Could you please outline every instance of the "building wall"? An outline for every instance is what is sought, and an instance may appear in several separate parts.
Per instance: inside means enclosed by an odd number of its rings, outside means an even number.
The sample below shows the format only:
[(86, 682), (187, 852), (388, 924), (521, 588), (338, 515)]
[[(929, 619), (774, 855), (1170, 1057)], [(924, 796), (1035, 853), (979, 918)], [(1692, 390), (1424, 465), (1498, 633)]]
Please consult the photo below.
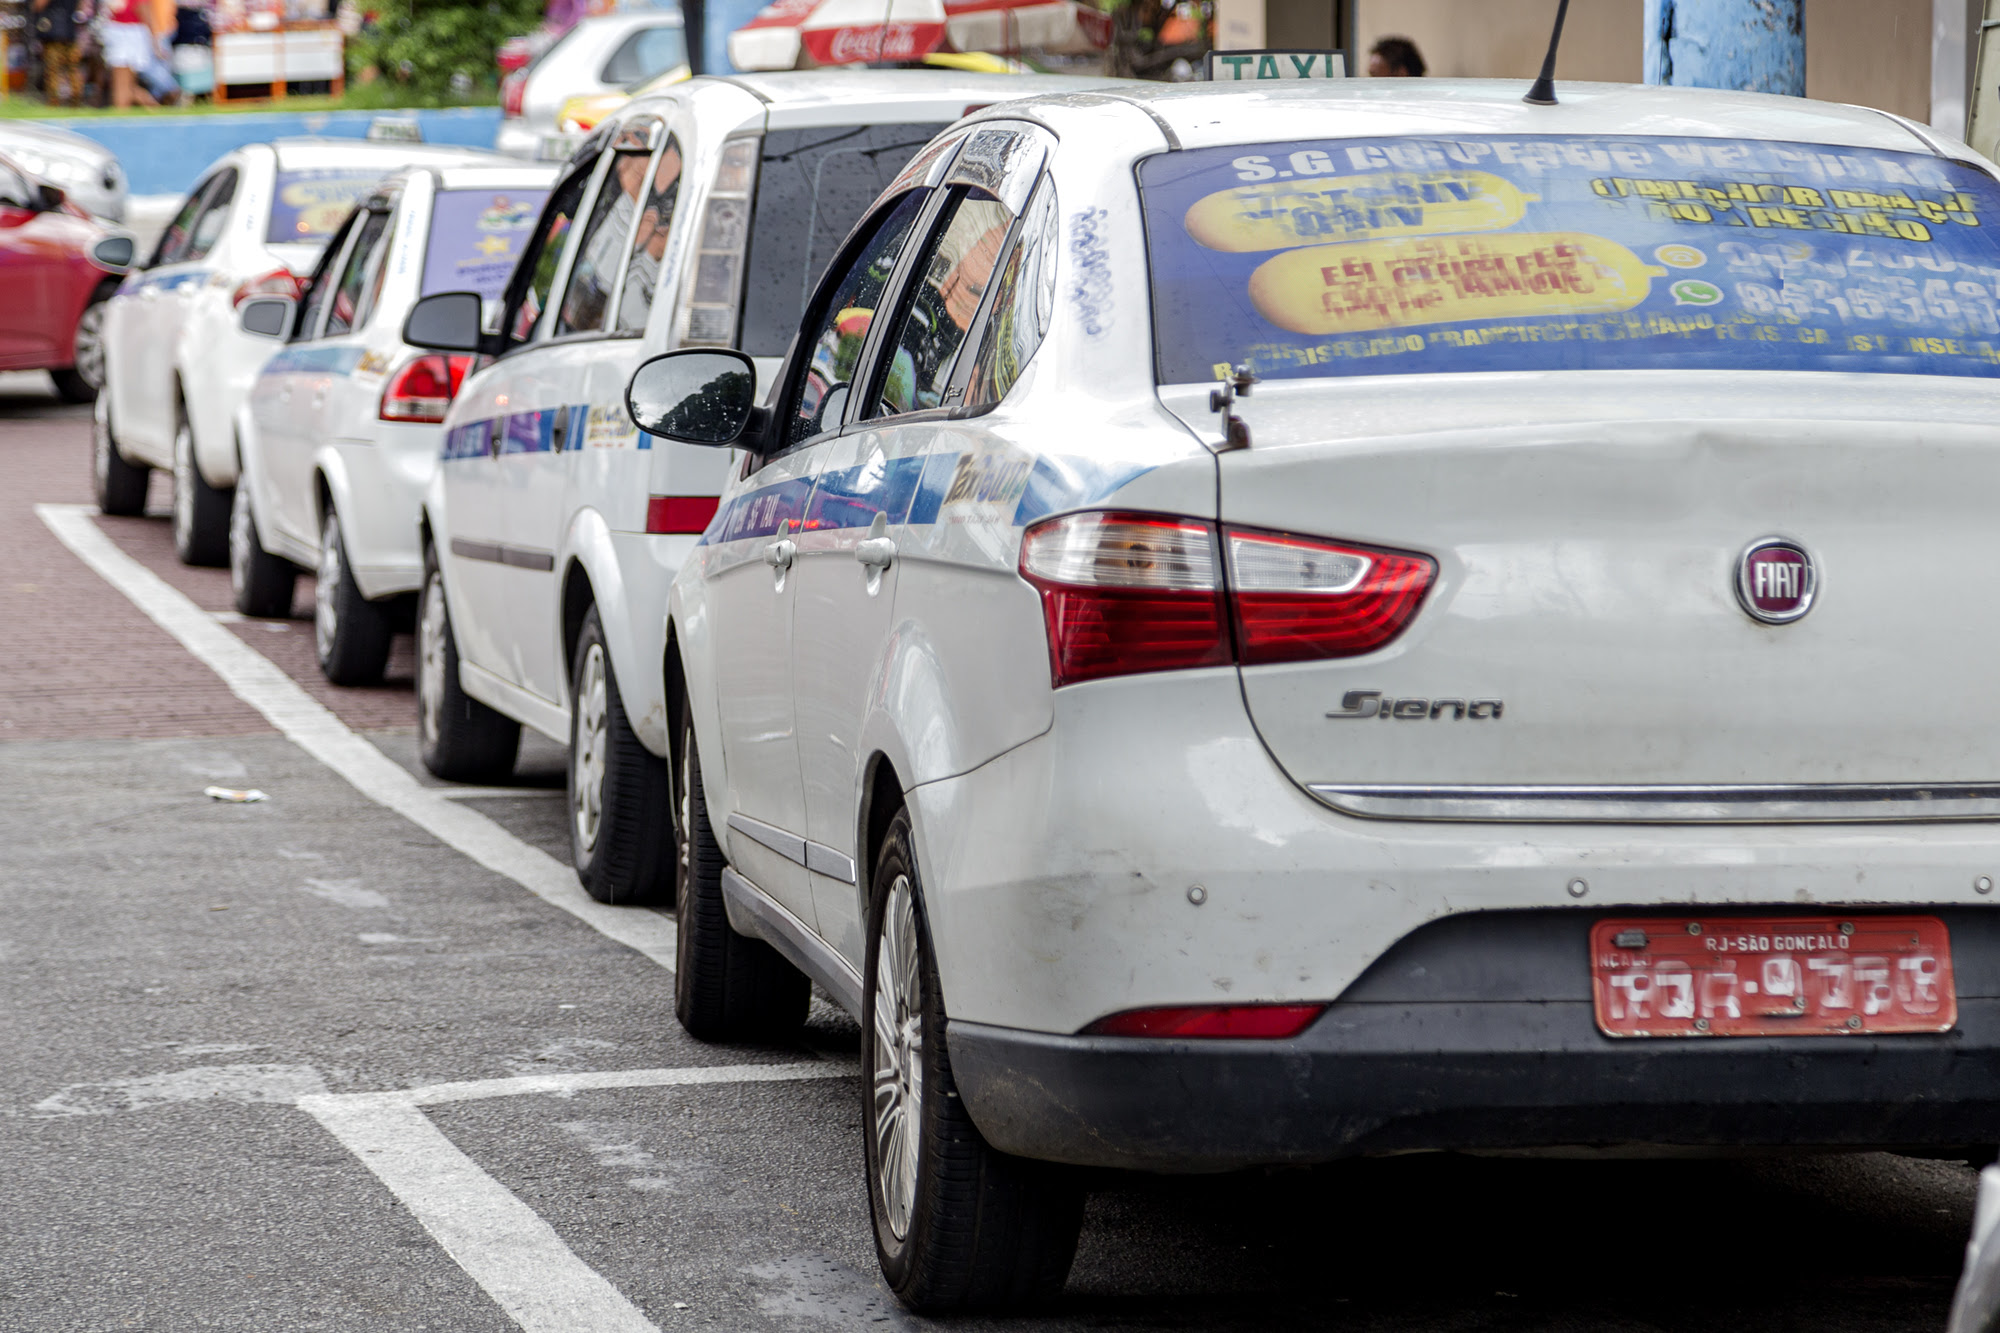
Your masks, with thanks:
[[(1806, 0), (1807, 94), (1813, 98), (1870, 105), (1926, 122), (1930, 117), (1931, 0)], [(1434, 76), (1533, 78), (1540, 66), (1557, 5), (1555, 0), (1356, 0), (1356, 52), (1350, 68), (1365, 74), (1367, 49), (1383, 36), (1398, 35), (1415, 40)], [(1558, 64), (1558, 78), (1628, 82), (1642, 80), (1643, 0), (1572, 0)], [(1270, 0), (1273, 10), (1288, 0)]]

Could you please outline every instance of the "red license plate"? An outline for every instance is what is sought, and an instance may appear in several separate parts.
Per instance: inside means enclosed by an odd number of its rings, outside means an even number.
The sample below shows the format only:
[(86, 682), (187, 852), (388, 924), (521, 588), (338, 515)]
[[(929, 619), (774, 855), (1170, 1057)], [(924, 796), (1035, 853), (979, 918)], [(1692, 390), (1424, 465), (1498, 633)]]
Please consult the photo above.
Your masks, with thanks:
[(1857, 915), (1771, 918), (1686, 916), (1599, 920), (1591, 931), (1591, 963), (1597, 1024), (1610, 1037), (1684, 1037), (1756, 1035), (1834, 1035), (1944, 1032), (1957, 1021), (1948, 928), (1934, 917)]

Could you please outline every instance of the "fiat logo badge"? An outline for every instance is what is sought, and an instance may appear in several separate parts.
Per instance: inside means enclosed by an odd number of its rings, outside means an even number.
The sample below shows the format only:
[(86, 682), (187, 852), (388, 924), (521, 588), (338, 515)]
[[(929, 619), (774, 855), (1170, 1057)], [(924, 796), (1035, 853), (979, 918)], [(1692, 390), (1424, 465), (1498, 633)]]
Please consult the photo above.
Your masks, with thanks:
[(1811, 608), (1816, 593), (1817, 573), (1813, 560), (1803, 546), (1786, 538), (1768, 537), (1751, 543), (1739, 558), (1736, 577), (1736, 593), (1742, 608), (1754, 619), (1767, 624), (1786, 624), (1802, 618)]

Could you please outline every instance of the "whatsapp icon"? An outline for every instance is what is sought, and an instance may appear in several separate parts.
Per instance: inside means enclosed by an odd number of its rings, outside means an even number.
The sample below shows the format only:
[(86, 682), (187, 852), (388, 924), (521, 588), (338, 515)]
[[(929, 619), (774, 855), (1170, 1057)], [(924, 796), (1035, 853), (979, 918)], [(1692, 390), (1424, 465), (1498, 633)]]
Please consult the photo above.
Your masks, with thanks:
[(1722, 301), (1724, 294), (1718, 286), (1708, 281), (1697, 279), (1682, 279), (1672, 284), (1670, 291), (1678, 305), (1710, 306)]

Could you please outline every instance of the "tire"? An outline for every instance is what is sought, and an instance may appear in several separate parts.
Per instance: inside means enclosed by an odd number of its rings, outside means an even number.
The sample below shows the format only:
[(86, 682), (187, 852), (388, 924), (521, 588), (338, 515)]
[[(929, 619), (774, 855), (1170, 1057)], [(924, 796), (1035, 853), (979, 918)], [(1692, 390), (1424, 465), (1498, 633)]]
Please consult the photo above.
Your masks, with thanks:
[(782, 1040), (795, 1034), (804, 1021), (810, 998), (810, 980), (766, 942), (738, 934), (728, 921), (720, 883), (725, 861), (709, 820), (689, 700), (683, 695), (675, 755), (674, 810), (677, 953), (675, 980), (676, 1015), (684, 1029), (702, 1042), (742, 1039)]
[(174, 471), (173, 531), (176, 554), (183, 563), (196, 566), (224, 566), (227, 562), (231, 498), (228, 490), (212, 487), (202, 476), (194, 454), (193, 434), (183, 403), (179, 410), (173, 449)]
[(77, 404), (90, 403), (97, 395), (105, 381), (103, 327), (106, 305), (115, 288), (115, 283), (96, 293), (80, 314), (73, 336), (73, 367), (50, 371), (58, 395), (68, 402)]
[(674, 886), (670, 874), (674, 849), (669, 763), (647, 750), (633, 731), (616, 681), (596, 606), (587, 610), (573, 654), (571, 726), (567, 789), (572, 860), (584, 889), (599, 902), (621, 905), (662, 905)]
[(427, 771), (442, 779), (472, 783), (495, 783), (512, 775), (520, 741), (520, 724), (465, 694), (459, 683), (459, 658), (434, 548), (425, 545), (425, 575), (417, 626), (418, 674), (417, 690), (419, 755)]
[(93, 491), (99, 510), (106, 515), (135, 516), (143, 513), (151, 472), (150, 466), (128, 462), (120, 452), (110, 425), (108, 397), (99, 397), (94, 412), (92, 459), (93, 467)]
[(289, 561), (263, 550), (250, 498), (251, 487), (240, 483), (233, 492), (230, 532), (229, 559), (234, 608), (242, 615), (272, 620), (290, 617), (298, 569)]
[(319, 666), (330, 683), (346, 686), (371, 685), (381, 682), (390, 651), (392, 632), (386, 608), (365, 598), (355, 581), (346, 555), (337, 511), (329, 504), (322, 526), (320, 555), (315, 582), (314, 638)]
[(941, 988), (928, 930), (907, 811), (898, 811), (887, 833), (872, 877), (862, 1031), (864, 1153), (878, 1258), (886, 1282), (905, 1305), (925, 1315), (977, 1309), (1017, 1309), (1049, 1301), (1061, 1291), (1076, 1252), (1084, 1194), (1075, 1171), (1000, 1153), (987, 1144), (966, 1112), (952, 1077)]

